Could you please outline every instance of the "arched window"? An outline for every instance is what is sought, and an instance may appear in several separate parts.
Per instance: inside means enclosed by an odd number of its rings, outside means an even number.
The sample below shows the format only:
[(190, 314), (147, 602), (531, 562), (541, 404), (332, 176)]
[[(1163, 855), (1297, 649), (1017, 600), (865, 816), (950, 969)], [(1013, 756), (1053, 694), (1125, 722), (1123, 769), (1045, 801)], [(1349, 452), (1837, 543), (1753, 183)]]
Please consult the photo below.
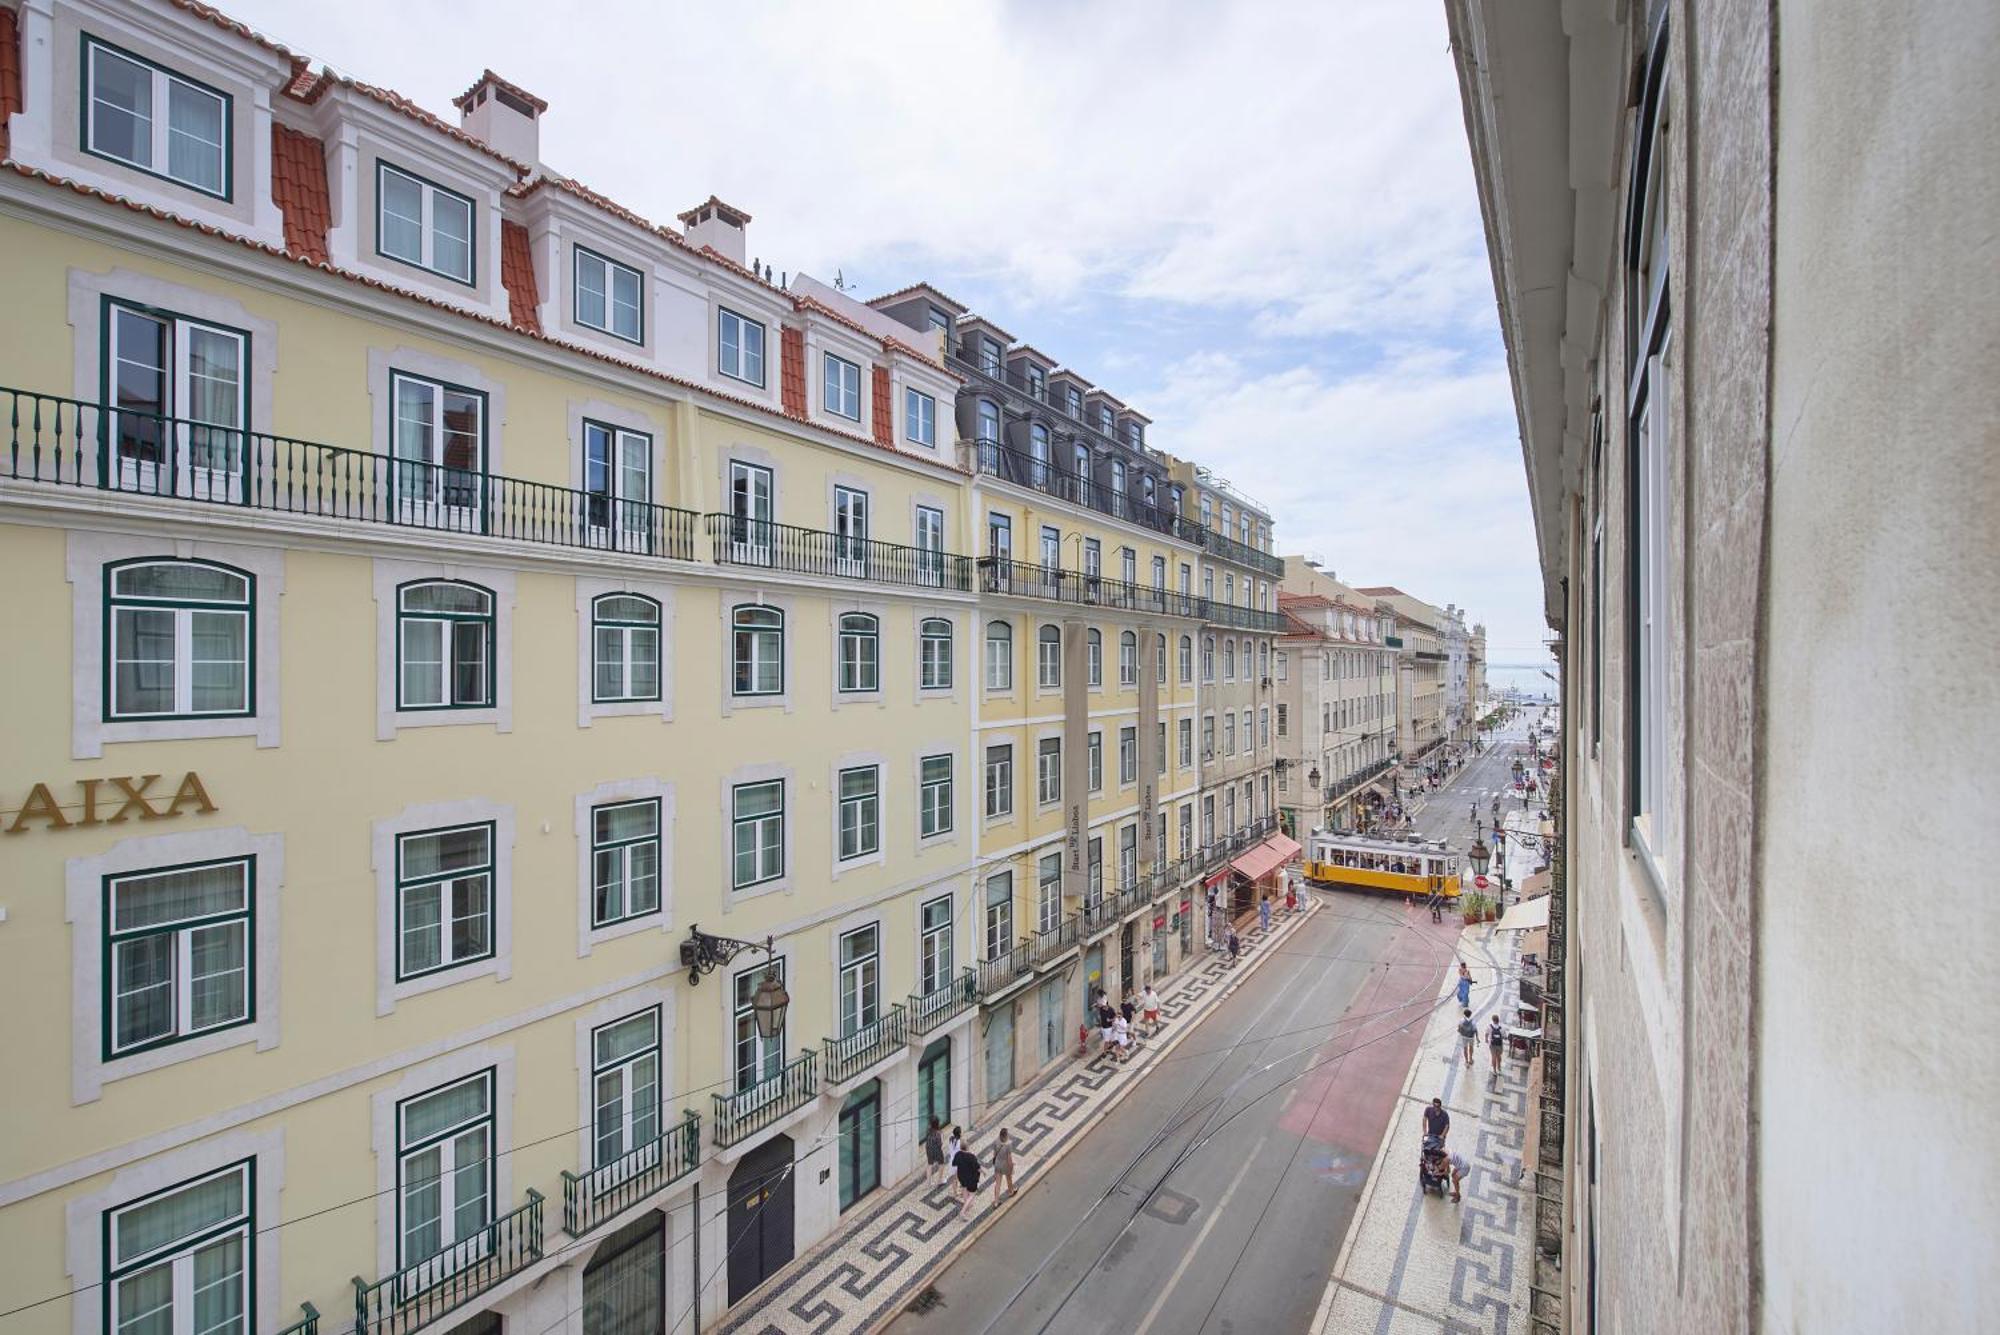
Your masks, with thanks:
[(951, 621), (944, 618), (926, 618), (920, 624), (920, 689), (945, 689), (951, 687), (953, 671), (953, 630)]
[(1061, 664), (1062, 646), (1060, 629), (1054, 625), (1043, 625), (1037, 634), (1037, 652), (1038, 686), (1043, 689), (1059, 689), (1061, 685)]
[(1179, 679), (1182, 684), (1193, 684), (1193, 643), (1191, 635), (1183, 634), (1179, 642)]
[(494, 626), (492, 593), (478, 585), (443, 581), (409, 583), (398, 589), (398, 709), (478, 708), (491, 706), (494, 700), (493, 654)]
[(661, 608), (653, 599), (628, 592), (601, 595), (592, 601), (593, 701), (599, 703), (660, 700), (661, 696), (660, 655)]
[(1103, 655), (1102, 634), (1095, 628), (1091, 628), (1087, 633), (1087, 684), (1091, 687), (1101, 687), (1103, 683)]
[(1226, 638), (1223, 642), (1223, 681), (1234, 681), (1236, 674), (1236, 641), (1232, 638)]
[(1164, 633), (1159, 633), (1157, 637), (1156, 654), (1156, 680), (1159, 685), (1167, 685), (1168, 675), (1168, 648), (1167, 639)]
[(1006, 691), (1012, 689), (1012, 631), (1009, 622), (995, 620), (987, 623), (985, 639), (986, 656), (985, 661), (986, 688), (990, 691)]
[(110, 719), (186, 716), (241, 716), (253, 713), (251, 655), (253, 640), (252, 577), (243, 572), (210, 563), (147, 560), (110, 566), (105, 575), (109, 637), (106, 708)]
[(1119, 649), (1119, 678), (1121, 687), (1132, 687), (1137, 685), (1138, 677), (1138, 652), (1136, 634), (1129, 630), (1121, 633)]
[(784, 613), (776, 608), (758, 605), (740, 605), (733, 611), (733, 694), (740, 696), (779, 695), (784, 690)]
[(880, 689), (879, 659), (879, 621), (873, 614), (849, 613), (840, 616), (837, 659), (838, 671), (838, 689), (843, 692), (872, 692)]
[(1202, 678), (1205, 683), (1213, 683), (1216, 679), (1216, 638), (1212, 635), (1205, 635), (1203, 639), (1202, 660)]

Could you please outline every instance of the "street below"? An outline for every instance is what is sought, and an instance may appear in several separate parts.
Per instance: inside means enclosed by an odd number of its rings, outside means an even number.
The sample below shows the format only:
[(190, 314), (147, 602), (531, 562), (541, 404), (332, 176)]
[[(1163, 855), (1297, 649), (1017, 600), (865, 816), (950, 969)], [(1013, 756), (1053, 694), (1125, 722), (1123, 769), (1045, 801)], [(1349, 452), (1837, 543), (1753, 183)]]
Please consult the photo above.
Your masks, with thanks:
[[(888, 1328), (897, 1335), (1117, 1331), (1125, 1335), (1303, 1329), (1312, 1318), (1453, 952), (1462, 925), (1455, 914), (1434, 925), (1422, 903), (1393, 896), (1319, 889), (1322, 908), (1214, 1010), (1101, 1122), (934, 1282), (935, 1300), (903, 1314)], [(1437, 791), (1413, 820), (1417, 830), (1462, 852), (1471, 844), (1473, 801), (1490, 831), (1492, 797), (1520, 809), (1511, 791), (1511, 761), (1524, 753), (1525, 726), (1517, 722)], [(999, 1126), (978, 1129), (990, 1143)]]

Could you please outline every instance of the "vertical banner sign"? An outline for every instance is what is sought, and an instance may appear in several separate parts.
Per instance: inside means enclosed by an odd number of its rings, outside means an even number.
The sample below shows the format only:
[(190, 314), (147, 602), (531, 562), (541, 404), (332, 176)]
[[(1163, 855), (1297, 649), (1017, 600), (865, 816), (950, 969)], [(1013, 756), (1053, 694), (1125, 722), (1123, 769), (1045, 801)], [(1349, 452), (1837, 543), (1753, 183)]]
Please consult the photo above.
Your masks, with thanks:
[(1139, 865), (1145, 871), (1152, 871), (1160, 857), (1157, 841), (1157, 802), (1161, 755), (1159, 691), (1159, 639), (1157, 628), (1141, 626), (1139, 630), (1139, 663), (1138, 764), (1140, 820), (1138, 846)]
[(1075, 619), (1063, 624), (1063, 689), (1064, 713), (1062, 768), (1062, 799), (1064, 850), (1062, 885), (1065, 898), (1081, 900), (1086, 890), (1085, 842), (1088, 822), (1088, 769), (1089, 693), (1087, 673), (1087, 624)]

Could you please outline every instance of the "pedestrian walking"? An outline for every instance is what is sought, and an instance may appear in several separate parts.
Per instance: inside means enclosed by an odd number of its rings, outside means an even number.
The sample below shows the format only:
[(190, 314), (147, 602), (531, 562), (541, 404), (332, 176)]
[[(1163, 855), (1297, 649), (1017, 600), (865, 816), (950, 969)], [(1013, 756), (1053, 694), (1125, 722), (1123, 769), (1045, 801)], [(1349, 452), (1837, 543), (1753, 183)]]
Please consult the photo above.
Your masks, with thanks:
[(1499, 1016), (1496, 1014), (1490, 1018), (1487, 1036), (1492, 1068), (1495, 1074), (1500, 1073), (1505, 1037)]
[(947, 1162), (943, 1141), (942, 1123), (934, 1116), (929, 1119), (929, 1125), (923, 1144), (926, 1161), (926, 1185), (933, 1185), (940, 1179)]
[(962, 1132), (961, 1127), (954, 1125), (951, 1129), (945, 1145), (945, 1157), (947, 1165), (954, 1164), (962, 1143)]
[(1228, 929), (1227, 940), (1227, 947), (1231, 966), (1234, 967), (1238, 961), (1240, 950), (1240, 941), (1233, 926)]
[(1110, 1034), (1111, 1051), (1115, 1060), (1123, 1062), (1130, 1054), (1131, 1035), (1129, 1022), (1124, 1015), (1119, 1015), (1114, 1021)]
[(1448, 1134), (1450, 1118), (1442, 1103), (1441, 1097), (1434, 1097), (1423, 1113), (1425, 1138), (1436, 1137), (1441, 1143)]
[(1475, 1043), (1478, 1036), (1478, 1028), (1469, 1009), (1462, 1011), (1462, 1018), (1458, 1026), (1458, 1031), (1461, 1042), (1463, 1059), (1468, 1071), (1473, 1063)]
[(1459, 977), (1456, 985), (1458, 1002), (1462, 1008), (1469, 1006), (1469, 1002), (1472, 980), (1469, 968), (1461, 961), (1459, 965)]
[(961, 1217), (978, 1192), (981, 1176), (981, 1166), (977, 1157), (970, 1148), (968, 1140), (961, 1140), (960, 1147), (953, 1157), (952, 1162), (962, 1193), (958, 1212)]
[(1260, 929), (1267, 934), (1270, 930), (1271, 916), (1271, 900), (1267, 897), (1260, 900), (1259, 907)]
[(1008, 1130), (1004, 1127), (998, 1132), (993, 1169), (994, 1177), (995, 1204), (1014, 1193), (1014, 1158), (1016, 1151)]
[(1147, 1026), (1149, 1035), (1156, 1033), (1160, 1027), (1160, 1000), (1150, 981), (1143, 990), (1141, 1000), (1141, 1012)]
[(1121, 1001), (1120, 1014), (1129, 1027), (1135, 1019), (1137, 1009), (1134, 1002), (1129, 995)]

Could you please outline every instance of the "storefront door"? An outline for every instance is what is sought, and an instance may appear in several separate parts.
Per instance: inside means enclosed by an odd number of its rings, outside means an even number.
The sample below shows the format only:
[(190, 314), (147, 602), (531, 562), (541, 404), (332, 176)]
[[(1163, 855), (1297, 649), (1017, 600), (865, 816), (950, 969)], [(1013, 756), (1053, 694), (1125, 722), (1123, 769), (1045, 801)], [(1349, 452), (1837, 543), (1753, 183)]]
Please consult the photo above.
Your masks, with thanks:
[(1010, 1001), (992, 1011), (989, 1018), (985, 1036), (986, 1098), (989, 1105), (1012, 1089), (1014, 1082), (1014, 1003)]
[(1064, 1047), (1064, 1024), (1060, 977), (1045, 980), (1039, 987), (1040, 1053), (1040, 1062), (1045, 1065), (1061, 1055)]
[(1137, 990), (1137, 981), (1135, 973), (1135, 959), (1137, 922), (1127, 922), (1122, 929), (1120, 943), (1120, 998), (1133, 996)]
[(880, 1184), (880, 1158), (879, 1151), (881, 1100), (879, 1079), (862, 1086), (844, 1102), (838, 1119), (839, 1173), (839, 1207), (844, 1212)]
[(779, 1135), (747, 1154), (730, 1175), (728, 1186), (727, 1217), (728, 1291), (731, 1305), (740, 1301), (793, 1258), (794, 1250), (794, 1216), (792, 1174), (794, 1147), (791, 1138)]
[(927, 1130), (930, 1120), (934, 1118), (944, 1126), (951, 1125), (950, 1103), (952, 1040), (949, 1036), (936, 1040), (925, 1049), (918, 1067), (917, 1127), (920, 1133)]

